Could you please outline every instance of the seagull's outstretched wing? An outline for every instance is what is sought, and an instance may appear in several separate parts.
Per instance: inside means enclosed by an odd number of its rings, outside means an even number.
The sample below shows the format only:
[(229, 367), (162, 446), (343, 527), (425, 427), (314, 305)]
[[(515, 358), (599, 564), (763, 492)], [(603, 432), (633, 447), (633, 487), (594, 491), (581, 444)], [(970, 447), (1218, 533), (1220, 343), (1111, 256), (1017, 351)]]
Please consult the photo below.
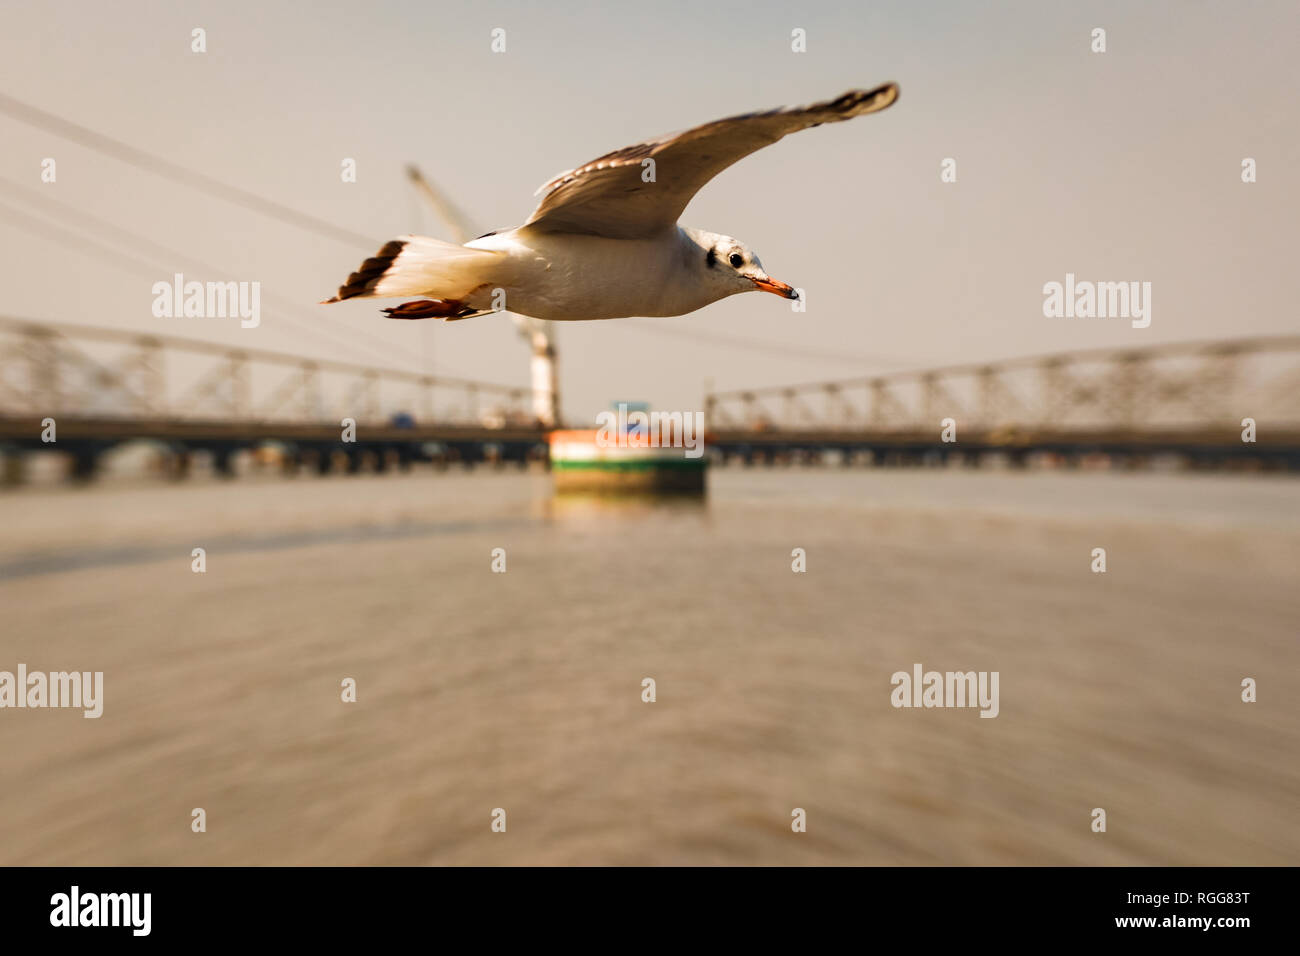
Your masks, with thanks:
[[(694, 194), (718, 173), (749, 154), (796, 131), (885, 109), (898, 99), (898, 86), (890, 83), (869, 91), (852, 90), (831, 101), (736, 116), (612, 152), (555, 178), (537, 190), (545, 196), (524, 227), (549, 232), (590, 234), (614, 238), (643, 238), (657, 235), (674, 226)], [(646, 159), (654, 159), (654, 182), (643, 175)]]

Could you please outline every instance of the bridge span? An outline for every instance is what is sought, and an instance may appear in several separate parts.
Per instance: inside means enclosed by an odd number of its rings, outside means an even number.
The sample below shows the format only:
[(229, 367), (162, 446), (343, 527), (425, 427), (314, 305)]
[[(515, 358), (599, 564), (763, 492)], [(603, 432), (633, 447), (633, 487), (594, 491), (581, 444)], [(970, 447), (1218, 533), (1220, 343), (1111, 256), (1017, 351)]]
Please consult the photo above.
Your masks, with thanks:
[[(532, 412), (532, 395), (524, 388), (403, 370), (312, 359), (270, 351), (230, 347), (179, 337), (0, 318), (0, 452), (56, 451), (68, 454), (73, 478), (91, 478), (105, 452), (131, 440), (157, 443), (177, 476), (187, 473), (195, 452), (210, 455), (216, 472), (230, 474), (235, 453), (246, 450), (274, 451), (273, 458), (288, 470), (379, 470), (423, 460), (438, 463), (519, 462), (546, 458), (545, 431)], [(9, 462), (9, 479), (20, 478), (21, 467)]]
[[(225, 346), (176, 337), (0, 318), (0, 449), (9, 481), (19, 479), (23, 452), (64, 451), (76, 478), (92, 477), (105, 453), (130, 441), (155, 443), (173, 474), (186, 475), (196, 454), (209, 455), (216, 472), (230, 474), (235, 455), (248, 450), (288, 471), (379, 470), (418, 463), (546, 462), (548, 429), (536, 416), (537, 401), (527, 388)], [(976, 465), (995, 455), (1016, 466), (1039, 457), (1069, 465), (1099, 458), (1131, 465), (1170, 455), (1192, 466), (1300, 468), (1300, 335), (1091, 351), (789, 386), (714, 393), (706, 396), (706, 448), (716, 461)]]
[(835, 381), (714, 393), (705, 398), (710, 445), (716, 454), (756, 462), (831, 458), (889, 464), (962, 461), (973, 465), (994, 454), (1021, 465), (1037, 454), (1072, 465), (1092, 456), (1136, 464), (1156, 456), (1176, 456), (1193, 465), (1218, 466), (1247, 463), (1300, 468), (1300, 335), (1156, 346), (1139, 349), (1103, 349)]

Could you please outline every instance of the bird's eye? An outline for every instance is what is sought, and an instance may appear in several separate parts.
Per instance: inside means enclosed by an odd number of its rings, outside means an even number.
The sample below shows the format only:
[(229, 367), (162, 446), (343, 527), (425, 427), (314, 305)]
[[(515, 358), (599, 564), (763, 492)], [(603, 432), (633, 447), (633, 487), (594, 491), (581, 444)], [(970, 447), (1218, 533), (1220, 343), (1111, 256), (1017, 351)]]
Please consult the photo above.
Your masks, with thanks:
[(729, 256), (729, 261), (733, 268), (739, 268), (745, 263), (743, 258), (739, 253), (734, 253)]

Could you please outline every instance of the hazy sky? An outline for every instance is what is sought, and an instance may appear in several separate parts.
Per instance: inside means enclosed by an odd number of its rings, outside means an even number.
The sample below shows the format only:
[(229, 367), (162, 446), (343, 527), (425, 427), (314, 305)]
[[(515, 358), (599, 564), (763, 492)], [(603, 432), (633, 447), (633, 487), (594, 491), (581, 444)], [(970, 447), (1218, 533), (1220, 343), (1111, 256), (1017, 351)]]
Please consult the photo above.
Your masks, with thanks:
[[(520, 224), (534, 207), (533, 190), (550, 176), (616, 147), (734, 113), (819, 99), (894, 79), (903, 94), (886, 113), (799, 133), (727, 170), (688, 207), (684, 223), (734, 235), (755, 249), (772, 275), (808, 291), (807, 313), (765, 294), (737, 296), (686, 317), (564, 324), (557, 330), (566, 414), (587, 420), (614, 399), (648, 400), (663, 409), (698, 409), (706, 380), (723, 389), (798, 382), (1054, 351), (1298, 331), (1293, 284), (1300, 215), (1300, 3), (1287, 2), (945, 3), (544, 3), (21, 2), (6, 0), (0, 47), (0, 89), (14, 98), (380, 241), (410, 231), (447, 237), (407, 184), (402, 166), (415, 161), (485, 230)], [(76, 207), (303, 305), (285, 314), (264, 302), (261, 328), (241, 329), (237, 320), (153, 318), (150, 280), (36, 234), (0, 206), (1, 314), (145, 330), (277, 350), (527, 384), (529, 354), (504, 315), (449, 324), (384, 320), (379, 299), (316, 307), (365, 256), (365, 250), (285, 225), (151, 175), (0, 114), (0, 201), (94, 237), (98, 234), (9, 186), (10, 182)], [(1152, 282), (1152, 323), (1044, 318), (1042, 286), (1070, 272), (1082, 279)], [(58, 183), (40, 183), (42, 158), (57, 158)], [(1242, 158), (1258, 160), (1258, 183), (1241, 183)], [(207, 30), (207, 53), (190, 53), (192, 28)], [(343, 158), (357, 159), (358, 183), (340, 182)], [(957, 183), (940, 183), (940, 162), (957, 159)], [(1092, 28), (1106, 28), (1107, 53), (1090, 52)], [(492, 28), (506, 29), (507, 52), (490, 52)], [(790, 51), (792, 29), (807, 31), (807, 53)]]

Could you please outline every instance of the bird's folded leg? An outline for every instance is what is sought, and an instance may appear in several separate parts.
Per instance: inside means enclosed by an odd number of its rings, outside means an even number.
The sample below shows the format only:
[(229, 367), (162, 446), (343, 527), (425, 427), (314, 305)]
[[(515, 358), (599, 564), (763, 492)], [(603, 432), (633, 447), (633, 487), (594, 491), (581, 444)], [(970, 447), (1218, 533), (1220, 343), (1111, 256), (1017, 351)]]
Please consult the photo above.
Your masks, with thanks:
[(424, 299), (404, 303), (395, 307), (382, 310), (390, 319), (454, 318), (464, 315), (468, 310), (464, 303), (456, 300), (434, 300)]

